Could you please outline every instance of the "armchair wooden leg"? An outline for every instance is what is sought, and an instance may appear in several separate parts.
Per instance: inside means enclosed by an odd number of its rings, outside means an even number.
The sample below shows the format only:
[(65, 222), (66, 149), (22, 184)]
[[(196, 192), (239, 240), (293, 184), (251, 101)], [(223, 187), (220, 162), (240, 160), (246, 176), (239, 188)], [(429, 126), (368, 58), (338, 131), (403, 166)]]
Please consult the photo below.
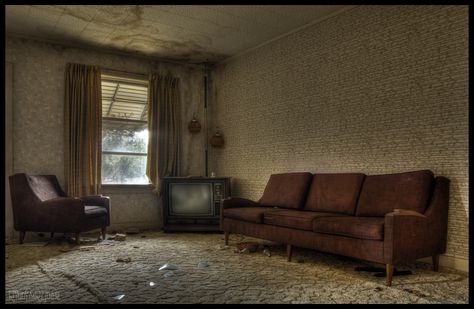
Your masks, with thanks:
[(290, 262), (292, 257), (292, 249), (293, 249), (291, 244), (287, 244), (287, 258), (288, 262)]
[(54, 232), (51, 232), (50, 237), (53, 238), (54, 236)]
[(19, 243), (22, 244), (23, 244), (24, 239), (26, 234), (26, 231), (20, 231), (20, 236)]
[(393, 271), (393, 264), (386, 264), (386, 282), (389, 287), (392, 285)]
[(80, 232), (76, 232), (78, 233), (75, 233), (76, 244), (79, 245), (80, 243)]
[(433, 266), (433, 271), (437, 272), (439, 269), (439, 255), (434, 255), (432, 256)]
[(105, 240), (106, 238), (106, 227), (102, 227), (101, 229), (102, 239)]
[(228, 245), (229, 237), (229, 235), (230, 233), (226, 231), (225, 230), (224, 235), (225, 245)]

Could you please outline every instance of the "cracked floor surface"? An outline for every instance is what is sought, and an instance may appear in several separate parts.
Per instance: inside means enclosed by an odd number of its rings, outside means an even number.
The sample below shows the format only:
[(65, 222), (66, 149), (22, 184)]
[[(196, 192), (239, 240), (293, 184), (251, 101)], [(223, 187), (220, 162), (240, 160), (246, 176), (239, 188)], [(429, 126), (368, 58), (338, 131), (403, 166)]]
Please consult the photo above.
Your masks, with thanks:
[[(223, 245), (223, 234), (206, 234), (147, 232), (135, 235), (127, 235), (126, 241), (97, 241), (90, 239), (79, 246), (70, 245), (62, 236), (52, 239), (48, 245), (40, 247), (17, 245), (6, 245), (6, 303), (13, 303), (446, 303), (468, 303), (468, 274), (443, 268), (438, 272), (431, 271), (428, 265), (420, 262), (396, 266), (401, 270), (411, 270), (413, 275), (394, 277), (392, 288), (385, 286), (385, 278), (379, 278), (370, 273), (353, 271), (355, 266), (368, 266), (364, 262), (305, 249), (294, 248), (292, 263), (286, 261), (285, 246), (240, 235), (231, 235), (228, 247)], [(256, 241), (261, 245), (257, 252), (245, 254), (234, 253), (237, 242)], [(158, 270), (164, 263), (171, 263), (177, 266), (177, 270)], [(271, 252), (270, 258), (262, 252), (265, 247)]]

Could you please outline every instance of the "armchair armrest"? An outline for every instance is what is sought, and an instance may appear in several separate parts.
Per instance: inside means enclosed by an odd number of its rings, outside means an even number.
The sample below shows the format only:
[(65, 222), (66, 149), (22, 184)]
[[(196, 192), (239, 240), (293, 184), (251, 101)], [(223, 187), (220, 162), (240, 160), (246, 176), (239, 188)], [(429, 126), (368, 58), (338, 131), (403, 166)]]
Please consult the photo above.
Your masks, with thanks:
[(91, 205), (96, 206), (100, 206), (106, 208), (108, 214), (107, 219), (107, 225), (110, 225), (110, 197), (101, 195), (96, 195), (92, 196), (88, 196), (80, 197), (79, 199), (83, 201), (87, 206)]
[(64, 223), (65, 221), (74, 224), (79, 221), (84, 214), (84, 204), (82, 200), (76, 198), (66, 197), (60, 197), (41, 202), (41, 206), (37, 208), (37, 215), (40, 217), (47, 217), (50, 221), (58, 220)]
[(107, 196), (97, 195), (93, 195), (95, 196), (87, 196), (79, 197), (79, 199), (83, 201), (87, 206), (91, 205), (96, 206), (100, 206), (105, 207), (109, 212), (110, 204), (110, 198)]

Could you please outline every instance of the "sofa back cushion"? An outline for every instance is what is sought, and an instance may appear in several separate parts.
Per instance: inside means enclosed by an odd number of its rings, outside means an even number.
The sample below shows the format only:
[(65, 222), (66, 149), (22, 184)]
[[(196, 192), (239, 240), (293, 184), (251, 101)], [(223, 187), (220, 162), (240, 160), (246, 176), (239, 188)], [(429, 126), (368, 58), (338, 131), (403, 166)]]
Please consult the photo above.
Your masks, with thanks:
[(306, 210), (324, 212), (330, 212), (354, 215), (362, 183), (364, 179), (365, 175), (360, 173), (340, 173), (338, 174), (314, 174), (304, 209)]
[(262, 206), (274, 206), (284, 208), (292, 208), (297, 209), (302, 207), (305, 201), (308, 189), (312, 178), (312, 174), (308, 172), (298, 172), (294, 173), (272, 174), (267, 184), (262, 197), (259, 202)]
[(419, 171), (393, 174), (367, 176), (363, 184), (356, 212), (356, 216), (383, 216), (387, 213), (391, 212), (395, 209), (404, 209), (424, 213), (425, 209), (427, 205), (433, 183), (434, 177), (433, 173), (428, 170), (423, 170)]

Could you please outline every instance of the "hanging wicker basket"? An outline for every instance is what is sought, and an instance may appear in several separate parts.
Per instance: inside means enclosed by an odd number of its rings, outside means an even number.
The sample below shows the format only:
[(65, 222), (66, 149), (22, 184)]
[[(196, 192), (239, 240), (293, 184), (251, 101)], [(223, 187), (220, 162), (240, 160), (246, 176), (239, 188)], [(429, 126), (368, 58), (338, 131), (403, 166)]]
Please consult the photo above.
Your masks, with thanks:
[(219, 131), (215, 131), (217, 132), (212, 136), (210, 140), (210, 144), (214, 147), (223, 147), (224, 143), (224, 139), (222, 135), (221, 135)]
[(201, 128), (201, 125), (197, 119), (196, 119), (194, 115), (193, 118), (189, 123), (188, 126), (189, 131), (192, 133), (196, 133), (200, 132)]

